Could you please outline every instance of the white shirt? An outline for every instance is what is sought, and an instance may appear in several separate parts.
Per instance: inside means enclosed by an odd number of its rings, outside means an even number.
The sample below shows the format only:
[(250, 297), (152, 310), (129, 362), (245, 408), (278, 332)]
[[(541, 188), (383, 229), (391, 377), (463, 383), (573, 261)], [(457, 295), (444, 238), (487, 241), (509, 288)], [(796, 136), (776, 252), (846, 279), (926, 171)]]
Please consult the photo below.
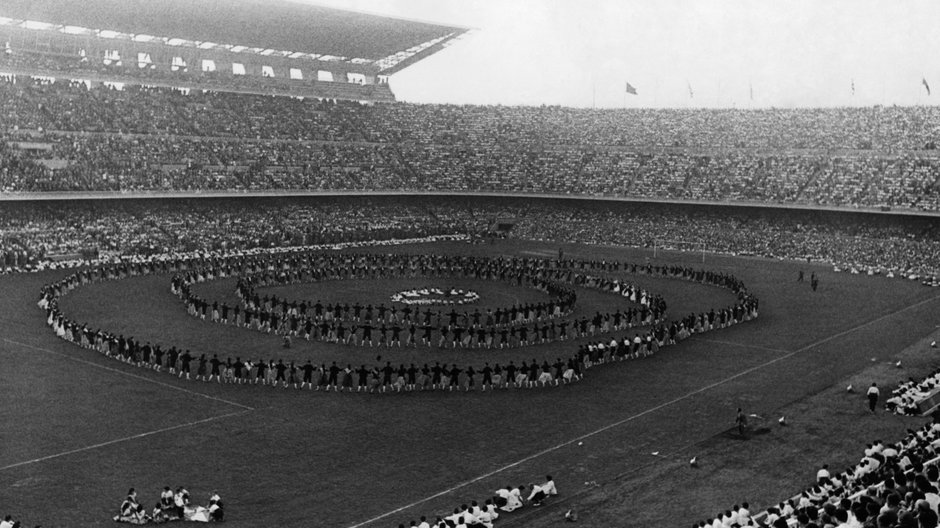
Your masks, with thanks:
[(555, 484), (553, 480), (547, 480), (541, 487), (543, 491), (547, 495), (553, 496), (558, 494)]
[(527, 500), (531, 501), (536, 495), (538, 493), (543, 491), (541, 487), (537, 485), (533, 485), (531, 492)]

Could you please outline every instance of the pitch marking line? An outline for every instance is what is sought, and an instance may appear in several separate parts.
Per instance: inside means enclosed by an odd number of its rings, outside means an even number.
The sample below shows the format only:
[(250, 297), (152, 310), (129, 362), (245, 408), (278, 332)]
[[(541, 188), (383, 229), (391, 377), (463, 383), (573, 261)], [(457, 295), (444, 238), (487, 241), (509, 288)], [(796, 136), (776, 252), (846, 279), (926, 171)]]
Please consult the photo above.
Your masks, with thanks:
[(458, 484), (448, 489), (377, 516), (371, 519), (349, 526), (349, 528), (359, 528), (432, 500), (449, 494), (460, 489), (530, 461), (627, 423), (727, 383), (816, 347), (832, 340), (876, 323), (882, 320), (940, 299), (938, 295), (900, 309), (817, 341), (806, 346), (740, 372), (726, 378), (700, 388), (679, 397), (600, 428), (594, 431), (545, 449), (482, 475)]
[(195, 426), (222, 419), (237, 416), (251, 412), (251, 410), (243, 410), (226, 414), (164, 428), (108, 441), (59, 453), (38, 458), (5, 466), (0, 468), (0, 472), (7, 470), (73, 454), (91, 450), (162, 433)]
[(251, 411), (255, 410), (254, 408), (231, 401), (173, 385), (121, 370), (106, 366), (93, 362), (74, 357), (70, 355), (44, 348), (31, 345), (6, 338), (2, 339), (8, 343), (59, 356), (70, 360), (114, 373), (126, 376), (157, 385), (175, 390), (192, 395), (219, 402), (232, 406), (240, 408), (246, 411)]
[(780, 353), (789, 353), (789, 350), (775, 348), (736, 342), (703, 338), (692, 338), (696, 341), (705, 342), (738, 347), (745, 348), (749, 348), (771, 352)]

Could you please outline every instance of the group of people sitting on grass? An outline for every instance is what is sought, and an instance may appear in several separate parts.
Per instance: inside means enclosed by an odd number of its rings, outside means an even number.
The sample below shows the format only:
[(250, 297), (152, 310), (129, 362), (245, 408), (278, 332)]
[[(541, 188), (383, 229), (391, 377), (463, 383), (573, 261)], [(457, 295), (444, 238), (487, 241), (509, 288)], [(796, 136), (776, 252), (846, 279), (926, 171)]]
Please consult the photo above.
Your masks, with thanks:
[[(22, 522), (18, 520), (13, 519), (12, 515), (5, 515), (3, 519), (4, 520), (0, 520), (0, 528), (22, 528)], [(34, 528), (42, 528), (39, 524)]]
[(780, 528), (936, 528), (938, 524), (938, 510), (940, 500), (940, 423), (933, 421), (916, 430), (909, 429), (906, 437), (897, 443), (887, 444), (879, 440), (867, 445), (859, 463), (839, 473), (832, 473), (826, 464), (817, 472), (815, 483), (799, 494), (756, 515), (735, 518), (730, 510), (710, 519), (694, 524), (692, 528), (728, 528), (750, 526)]
[(886, 409), (897, 414), (910, 415), (915, 415), (922, 412), (920, 404), (937, 391), (940, 386), (940, 369), (936, 369), (929, 375), (920, 381), (916, 381), (912, 378), (899, 384), (897, 388), (892, 391), (892, 395), (886, 401)]
[(136, 488), (130, 488), (126, 497), (121, 503), (118, 515), (114, 516), (114, 521), (139, 525), (154, 523), (161, 523), (179, 520), (197, 522), (216, 522), (224, 520), (224, 509), (222, 500), (216, 492), (211, 493), (207, 506), (195, 505), (190, 504), (190, 494), (185, 488), (179, 487), (174, 491), (168, 486), (162, 490), (159, 500), (152, 509), (148, 512), (145, 506), (138, 502)]
[[(538, 507), (551, 497), (558, 495), (557, 489), (551, 475), (547, 475), (544, 483), (518, 486), (506, 486), (495, 491), (492, 497), (485, 500), (482, 506), (475, 500), (468, 505), (464, 504), (454, 510), (450, 514), (437, 516), (433, 522), (428, 521), (427, 516), (421, 516), (419, 520), (411, 520), (407, 528), (468, 528), (478, 526), (486, 528), (492, 528), (495, 522), (501, 514), (516, 511), (527, 503), (532, 506)], [(401, 523), (398, 528), (406, 528), (405, 524)]]

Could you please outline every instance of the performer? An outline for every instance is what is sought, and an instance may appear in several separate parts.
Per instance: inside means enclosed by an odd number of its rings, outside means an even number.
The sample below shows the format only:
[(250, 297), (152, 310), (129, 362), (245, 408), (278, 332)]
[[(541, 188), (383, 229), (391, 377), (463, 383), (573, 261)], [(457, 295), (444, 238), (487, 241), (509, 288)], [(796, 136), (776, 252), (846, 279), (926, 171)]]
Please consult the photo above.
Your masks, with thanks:
[(744, 437), (746, 433), (747, 423), (747, 418), (742, 409), (738, 407), (735, 422), (738, 431), (740, 436)]
[(873, 382), (869, 388), (867, 392), (867, 396), (869, 403), (869, 411), (874, 414), (880, 393), (876, 383)]

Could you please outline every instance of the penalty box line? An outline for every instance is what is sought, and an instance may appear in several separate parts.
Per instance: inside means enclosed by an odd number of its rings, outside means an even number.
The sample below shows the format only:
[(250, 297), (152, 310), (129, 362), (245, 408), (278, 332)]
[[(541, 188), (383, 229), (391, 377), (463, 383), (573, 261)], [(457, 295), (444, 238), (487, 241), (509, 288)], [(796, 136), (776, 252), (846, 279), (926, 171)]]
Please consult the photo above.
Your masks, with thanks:
[(78, 453), (146, 437), (162, 433), (191, 427), (226, 418), (237, 416), (251, 412), (250, 410), (243, 410), (234, 412), (164, 428), (108, 441), (67, 451), (5, 466), (0, 468), (0, 472), (11, 469), (37, 463)]
[(19, 346), (43, 352), (110, 372), (129, 377), (149, 383), (153, 384), (210, 400), (215, 401), (239, 408), (246, 412), (255, 410), (254, 408), (231, 401), (173, 385), (121, 370), (52, 350), (27, 344), (6, 338), (2, 338), (5, 342)]
[(904, 312), (940, 299), (940, 294), (860, 324), (822, 339), (798, 349), (757, 365), (668, 401), (585, 434), (540, 451), (477, 477), (457, 484), (448, 489), (356, 524), (351, 525), (347, 528), (360, 528), (419, 505), (443, 496), (543, 456), (620, 426), (695, 396), (782, 361), (848, 334)]

